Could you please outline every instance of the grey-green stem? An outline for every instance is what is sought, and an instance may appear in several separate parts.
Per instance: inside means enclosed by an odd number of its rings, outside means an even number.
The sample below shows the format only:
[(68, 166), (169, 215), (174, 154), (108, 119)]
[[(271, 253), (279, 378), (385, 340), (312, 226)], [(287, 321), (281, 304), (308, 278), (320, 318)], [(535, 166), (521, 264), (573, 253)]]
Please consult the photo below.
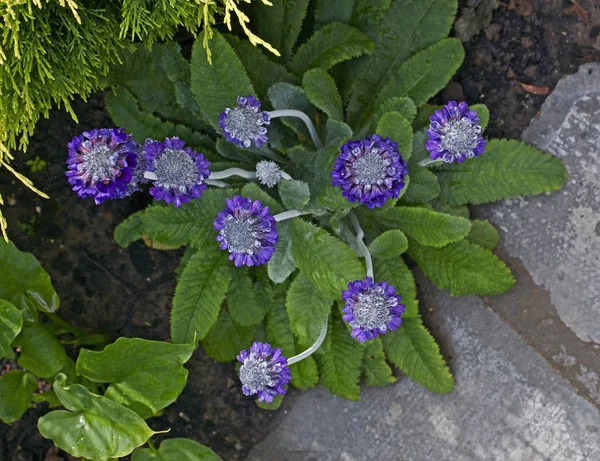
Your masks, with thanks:
[(365, 260), (366, 267), (367, 277), (374, 278), (374, 275), (372, 259), (368, 248), (364, 242), (364, 232), (356, 216), (353, 212), (350, 212), (349, 215), (350, 220), (355, 230), (356, 234), (356, 241), (359, 248)]
[(418, 163), (419, 166), (426, 167), (430, 165), (435, 164), (443, 163), (445, 161), (444, 160), (440, 158), (436, 159), (432, 159), (428, 157), (429, 158), (427, 158), (423, 160)]
[(320, 347), (323, 342), (327, 332), (328, 326), (328, 318), (326, 318), (323, 323), (319, 336), (313, 345), (303, 352), (299, 354), (288, 359), (287, 364), (291, 365), (300, 361), (306, 358), (315, 352)]
[(313, 143), (317, 149), (322, 149), (323, 147), (321, 142), (319, 138), (315, 127), (311, 119), (304, 113), (300, 111), (292, 109), (285, 109), (281, 110), (277, 110), (271, 111), (269, 113), (271, 119), (282, 117), (293, 117), (298, 118), (302, 120), (306, 126), (312, 139)]

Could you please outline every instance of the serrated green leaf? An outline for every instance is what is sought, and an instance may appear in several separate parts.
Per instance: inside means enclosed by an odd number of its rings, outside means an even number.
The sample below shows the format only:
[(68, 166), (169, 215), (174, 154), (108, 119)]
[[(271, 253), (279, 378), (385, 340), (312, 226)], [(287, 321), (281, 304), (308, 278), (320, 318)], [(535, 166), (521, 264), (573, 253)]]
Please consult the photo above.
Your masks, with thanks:
[(489, 123), (490, 115), (489, 109), (483, 104), (476, 104), (471, 106), (470, 105), (470, 109), (476, 111), (480, 120), (479, 124), (484, 132)]
[(442, 165), (435, 171), (440, 182), (442, 200), (452, 205), (460, 205), (469, 203), (476, 204), (491, 202), (503, 199), (551, 192), (559, 189), (565, 185), (567, 180), (567, 171), (561, 160), (530, 145), (514, 140), (491, 140), (488, 145), (486, 151), (482, 156), (462, 164)]
[(20, 419), (31, 404), (32, 394), (37, 390), (38, 384), (36, 379), (32, 374), (23, 372), (18, 370), (14, 370), (7, 373), (0, 377), (0, 418), (4, 423), (9, 424)]
[(324, 353), (317, 357), (317, 361), (321, 378), (321, 385), (336, 395), (352, 400), (359, 400), (360, 394), (359, 381), (364, 353), (363, 347), (356, 339), (352, 338), (343, 321), (339, 318), (334, 318), (328, 328), (328, 333), (322, 345)]
[(299, 219), (294, 219), (292, 226), (292, 246), (294, 259), (299, 269), (323, 294), (331, 299), (335, 299), (339, 297), (342, 290), (347, 288), (348, 283), (364, 276), (364, 268), (354, 252), (346, 245), (336, 238), (330, 235), (326, 231)]
[(421, 244), (436, 247), (443, 247), (449, 243), (458, 241), (466, 237), (470, 230), (470, 222), (466, 219), (441, 213), (421, 207), (396, 207), (373, 215), (377, 221), (387, 228), (393, 228), (402, 230), (407, 236), (413, 238)]
[(207, 51), (203, 45), (203, 37), (199, 37), (195, 42), (192, 50), (191, 69), (191, 90), (206, 120), (216, 129), (220, 131), (218, 124), (219, 116), (225, 108), (235, 106), (238, 96), (244, 96), (256, 94), (240, 60), (226, 40), (218, 32), (214, 31), (210, 44), (212, 63), (208, 60)]
[(135, 450), (132, 456), (132, 461), (223, 461), (214, 451), (209, 448), (198, 443), (190, 439), (178, 438), (164, 440), (161, 444), (158, 450), (150, 448), (139, 448)]
[(346, 23), (349, 23), (354, 6), (355, 0), (349, 0), (341, 2), (333, 2), (329, 0), (316, 0), (314, 8), (315, 24), (319, 27), (335, 21)]
[(326, 137), (326, 146), (333, 146), (337, 147), (346, 142), (351, 138), (353, 133), (351, 127), (344, 123), (330, 118), (327, 120), (326, 125), (327, 136)]
[[(268, 89), (268, 96), (274, 109), (278, 110), (293, 109), (303, 112), (314, 121), (316, 111), (313, 105), (312, 105), (301, 87), (281, 82), (275, 84)], [(291, 128), (300, 135), (308, 139), (310, 138), (310, 134), (302, 121), (294, 117), (282, 117), (281, 120), (283, 124)]]
[(400, 256), (397, 258), (388, 259), (374, 258), (374, 271), (376, 280), (384, 280), (396, 288), (398, 294), (402, 296), (401, 303), (405, 305), (406, 309), (402, 316), (404, 318), (413, 318), (419, 315), (416, 286), (412, 272), (406, 265)]
[(388, 364), (387, 364), (382, 342), (380, 338), (375, 338), (366, 344), (362, 366), (362, 371), (366, 384), (374, 386), (384, 386), (395, 382), (396, 378), (393, 376), (392, 371)]
[(291, 384), (295, 387), (302, 390), (307, 390), (316, 386), (319, 380), (319, 374), (317, 364), (313, 356), (310, 356), (292, 365), (292, 375)]
[(385, 232), (380, 235), (374, 240), (371, 243), (368, 247), (372, 257), (378, 257), (382, 259), (394, 258), (400, 255), (406, 251), (408, 247), (408, 241), (405, 235), (402, 231), (393, 229)]
[(450, 244), (442, 248), (425, 247), (411, 240), (408, 253), (416, 262), (426, 275), (437, 285), (441, 288), (448, 289), (453, 296), (460, 296), (472, 294), (498, 294), (510, 290), (514, 285), (515, 281), (506, 265), (491, 252), (477, 245), (464, 241)]
[(440, 393), (448, 393), (454, 389), (454, 379), (440, 352), (439, 347), (429, 332), (423, 325), (420, 318), (406, 318), (397, 332), (390, 332), (382, 337), (387, 358), (411, 378), (433, 392)]
[(293, 257), (291, 233), (291, 221), (285, 221), (278, 223), (277, 228), (279, 235), (278, 241), (275, 245), (275, 251), (272, 257), (269, 261), (267, 265), (268, 276), (273, 282), (278, 284), (284, 282), (296, 269), (296, 264)]
[(0, 359), (5, 357), (11, 344), (23, 327), (23, 316), (22, 311), (18, 309), (11, 303), (0, 298)]
[(391, 138), (394, 142), (398, 143), (401, 155), (406, 161), (411, 157), (413, 146), (413, 136), (411, 124), (405, 117), (398, 112), (388, 112), (383, 115), (379, 121), (376, 131), (380, 136)]
[(324, 69), (318, 68), (314, 68), (305, 73), (302, 81), (304, 90), (309, 100), (318, 108), (325, 113), (331, 118), (336, 120), (343, 121), (343, 111), (342, 100), (334, 80)]
[(227, 295), (227, 305), (233, 320), (243, 326), (250, 326), (259, 324), (263, 319), (265, 315), (265, 311), (264, 306), (260, 305), (257, 299), (253, 281), (250, 276), (248, 268), (241, 268), (236, 270), (230, 283)]
[(190, 359), (194, 349), (194, 344), (171, 344), (164, 342), (122, 337), (99, 352), (82, 349), (76, 363), (77, 374), (97, 383), (111, 383), (104, 396), (132, 410), (145, 419), (155, 415), (158, 411), (173, 403), (183, 390), (186, 384), (188, 372), (182, 365)]
[(437, 198), (430, 203), (433, 209), (439, 212), (461, 217), (466, 219), (470, 219), (470, 212), (468, 206), (464, 205), (452, 206), (444, 202)]
[(0, 299), (5, 299), (21, 310), (36, 309), (46, 312), (55, 312), (58, 308), (60, 303), (59, 298), (53, 287), (49, 276), (32, 254), (20, 251), (13, 243), (0, 239), (0, 293)]
[(223, 138), (219, 137), (216, 143), (216, 149), (218, 154), (225, 159), (244, 164), (244, 168), (249, 164), (256, 164), (263, 157), (252, 147), (245, 149), (227, 141)]
[(193, 256), (184, 270), (175, 292), (171, 317), (171, 335), (173, 343), (190, 343), (196, 339), (203, 339), (216, 321), (231, 279), (231, 264), (220, 250), (217, 244), (204, 247)]
[(466, 239), (470, 242), (492, 251), (496, 248), (499, 242), (499, 234), (496, 228), (487, 220), (473, 220), (471, 223), (471, 230)]
[(187, 247), (185, 252), (181, 258), (177, 267), (175, 271), (175, 273), (177, 281), (179, 281), (184, 270), (187, 265), (191, 259), (192, 257), (197, 251), (196, 249), (191, 247)]
[(217, 321), (210, 330), (202, 342), (203, 347), (208, 355), (215, 360), (221, 362), (228, 362), (234, 360), (241, 350), (247, 349), (251, 344), (256, 330), (256, 326), (245, 327), (239, 324), (233, 320), (230, 314), (223, 310), (219, 315)]
[(265, 191), (259, 186), (255, 183), (248, 183), (241, 189), (241, 196), (249, 198), (253, 200), (258, 200), (264, 205), (269, 207), (271, 214), (277, 214), (284, 211), (283, 206), (269, 194)]
[(310, 202), (310, 192), (309, 185), (303, 181), (291, 180), (283, 180), (278, 183), (278, 190), (283, 203), (288, 210), (301, 210)]
[(425, 104), (418, 108), (416, 117), (413, 123), (415, 130), (422, 130), (423, 135), (426, 137), (424, 129), (429, 127), (430, 123), (430, 118), (436, 110), (440, 110), (443, 106), (439, 105)]
[(291, 329), (298, 339), (299, 342), (304, 345), (310, 345), (318, 337), (322, 324), (329, 314), (333, 301), (317, 289), (303, 273), (299, 273), (291, 284), (287, 293), (286, 304), (287, 310), (289, 317)]
[(446, 86), (448, 82), (463, 62), (464, 56), (464, 50), (460, 41), (453, 38), (447, 38), (417, 53), (406, 61), (391, 78), (382, 89), (377, 99), (380, 103), (392, 97), (407, 96), (411, 98), (417, 107), (422, 105)]
[(284, 63), (288, 61), (301, 30), (303, 21), (307, 11), (309, 0), (271, 0), (272, 6), (257, 8), (257, 35), (270, 44), (281, 54), (281, 61)]
[(425, 203), (431, 201), (439, 195), (440, 191), (440, 186), (436, 175), (424, 167), (419, 166), (417, 163), (410, 162), (409, 165), (410, 185), (407, 189), (401, 200), (407, 203)]
[(216, 236), (213, 225), (214, 220), (219, 211), (223, 210), (226, 205), (226, 199), (235, 195), (237, 190), (231, 189), (208, 189), (203, 194), (201, 198), (184, 204), (180, 207), (157, 205), (146, 208), (144, 215), (144, 230), (153, 239), (163, 244), (176, 247), (188, 244), (194, 247), (203, 247), (208, 241), (215, 242)]
[(85, 387), (77, 384), (65, 386), (66, 376), (59, 373), (54, 384), (54, 390), (63, 405), (68, 411), (52, 411), (38, 420), (38, 428), (43, 437), (53, 440), (55, 445), (73, 456), (103, 461), (128, 455), (137, 447), (142, 445), (155, 433), (146, 424), (143, 419), (134, 412), (107, 398), (90, 393)]
[(123, 248), (125, 248), (135, 241), (141, 239), (143, 234), (145, 233), (143, 220), (144, 210), (132, 214), (115, 228), (114, 234), (114, 238), (117, 244)]
[(270, 312), (267, 321), (267, 332), (270, 344), (281, 349), (283, 353), (283, 355), (289, 358), (296, 354), (294, 338), (290, 325), (288, 314), (284, 306), (275, 306)]
[(290, 69), (298, 75), (302, 75), (307, 71), (313, 68), (321, 68), (326, 70), (339, 63), (362, 55), (371, 53), (374, 49), (374, 44), (370, 38), (359, 30), (343, 23), (333, 22), (316, 31), (307, 41), (299, 47), (289, 64)]
[(417, 113), (417, 109), (413, 101), (407, 97), (393, 97), (379, 105), (373, 119), (374, 122), (371, 128), (373, 131), (377, 126), (384, 115), (389, 112), (398, 112), (412, 124), (412, 123), (415, 118)]

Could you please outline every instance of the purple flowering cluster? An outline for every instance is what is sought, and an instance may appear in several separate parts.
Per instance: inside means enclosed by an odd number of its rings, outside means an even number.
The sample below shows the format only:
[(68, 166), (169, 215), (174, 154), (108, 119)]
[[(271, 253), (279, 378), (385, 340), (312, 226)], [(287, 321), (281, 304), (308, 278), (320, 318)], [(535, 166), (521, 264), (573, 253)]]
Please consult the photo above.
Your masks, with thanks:
[(279, 394), (283, 396), (286, 392), (285, 385), (289, 384), (291, 377), (291, 372), (287, 364), (287, 359), (279, 348), (272, 348), (270, 344), (258, 342), (255, 342), (248, 351), (244, 350), (236, 357), (242, 364), (239, 371), (240, 380), (242, 384), (243, 393), (248, 396), (257, 394), (260, 402), (264, 401), (268, 403), (272, 402), (274, 397)]
[(238, 96), (237, 101), (237, 106), (233, 109), (227, 108), (220, 115), (218, 124), (222, 129), (227, 141), (235, 144), (241, 147), (248, 148), (254, 143), (259, 148), (268, 141), (266, 125), (270, 125), (270, 116), (268, 112), (260, 110), (261, 102), (255, 97), (250, 95), (248, 96)]

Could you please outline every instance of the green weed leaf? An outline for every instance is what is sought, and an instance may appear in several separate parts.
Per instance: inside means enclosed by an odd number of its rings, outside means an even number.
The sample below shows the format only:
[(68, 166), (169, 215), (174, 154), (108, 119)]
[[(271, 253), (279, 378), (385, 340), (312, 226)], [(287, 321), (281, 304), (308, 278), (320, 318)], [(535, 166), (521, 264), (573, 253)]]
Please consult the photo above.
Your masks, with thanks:
[(23, 372), (18, 370), (14, 370), (7, 373), (0, 377), (0, 420), (7, 424), (17, 421), (25, 412), (29, 407), (31, 403), (33, 393), (37, 390), (38, 386), (37, 380), (32, 374)]

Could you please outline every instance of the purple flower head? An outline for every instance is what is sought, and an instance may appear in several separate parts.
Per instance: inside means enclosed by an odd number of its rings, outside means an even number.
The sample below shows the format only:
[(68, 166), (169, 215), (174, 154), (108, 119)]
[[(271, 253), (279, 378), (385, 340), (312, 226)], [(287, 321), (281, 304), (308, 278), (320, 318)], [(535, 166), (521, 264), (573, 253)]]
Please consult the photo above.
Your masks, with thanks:
[(353, 140), (343, 145), (333, 170), (331, 174), (334, 186), (340, 186), (343, 194), (349, 201), (367, 204), (369, 208), (381, 207), (389, 199), (397, 198), (405, 185), (404, 179), (408, 173), (408, 165), (401, 155), (397, 144), (389, 138), (382, 138), (376, 134), (360, 140)]
[(268, 112), (264, 111), (260, 111), (261, 102), (255, 97), (250, 95), (248, 96), (238, 96), (237, 101), (237, 105), (234, 109), (227, 108), (219, 117), (219, 125), (222, 129), (228, 141), (245, 148), (249, 148), (253, 142), (259, 148), (268, 141), (267, 134), (267, 129), (264, 125), (270, 125), (270, 116)]
[(275, 162), (266, 160), (262, 160), (256, 164), (256, 176), (258, 180), (261, 184), (265, 185), (270, 188), (274, 187), (281, 180), (282, 176), (281, 171), (279, 167)]
[(210, 174), (209, 168), (210, 164), (201, 153), (197, 153), (189, 147), (185, 147), (185, 143), (176, 137), (167, 138), (162, 142), (147, 139), (144, 146), (147, 171), (155, 173), (157, 177), (149, 193), (157, 200), (164, 200), (167, 204), (174, 203), (176, 207), (193, 199), (200, 198), (203, 192), (207, 187), (205, 181)]
[(265, 401), (268, 403), (272, 402), (274, 397), (278, 394), (284, 395), (286, 392), (285, 386), (291, 381), (291, 372), (287, 365), (287, 359), (279, 348), (272, 348), (268, 343), (255, 342), (248, 351), (244, 350), (236, 357), (242, 364), (239, 371), (239, 375), (242, 386), (243, 393), (248, 396), (257, 394), (260, 402)]
[(235, 265), (239, 267), (243, 265), (251, 266), (265, 264), (271, 259), (275, 249), (274, 245), (278, 240), (278, 234), (274, 217), (269, 212), (269, 208), (262, 205), (260, 201), (256, 201), (238, 196), (226, 199), (226, 208), (218, 214), (214, 222), (214, 227), (219, 233), (217, 237), (221, 249), (230, 251), (229, 259), (234, 261)]
[(74, 137), (68, 145), (68, 170), (66, 174), (69, 183), (81, 198), (93, 197), (97, 205), (108, 199), (123, 198), (132, 192), (129, 187), (136, 164), (136, 144), (131, 137), (122, 130), (114, 128), (112, 129), (95, 129)]
[(430, 118), (430, 127), (427, 131), (428, 139), (425, 147), (430, 153), (430, 159), (442, 159), (447, 163), (457, 162), (462, 163), (467, 159), (479, 156), (485, 151), (486, 143), (482, 135), (482, 129), (479, 124), (480, 120), (476, 111), (469, 109), (469, 105), (465, 102), (451, 101), (440, 110), (436, 110)]
[(134, 141), (135, 147), (136, 165), (132, 172), (132, 178), (128, 186), (127, 195), (130, 195), (134, 192), (139, 191), (141, 184), (150, 182), (150, 180), (145, 177), (144, 174), (147, 170), (147, 160), (146, 162), (144, 147), (140, 144)]
[(400, 303), (402, 297), (396, 293), (395, 287), (385, 282), (374, 282), (372, 278), (368, 277), (363, 280), (359, 280), (349, 283), (347, 290), (343, 291), (342, 297), (345, 302), (343, 319), (352, 327), (352, 337), (357, 338), (359, 342), (364, 342), (386, 333), (390, 330), (395, 331), (402, 323), (401, 316), (405, 309), (404, 305)]

